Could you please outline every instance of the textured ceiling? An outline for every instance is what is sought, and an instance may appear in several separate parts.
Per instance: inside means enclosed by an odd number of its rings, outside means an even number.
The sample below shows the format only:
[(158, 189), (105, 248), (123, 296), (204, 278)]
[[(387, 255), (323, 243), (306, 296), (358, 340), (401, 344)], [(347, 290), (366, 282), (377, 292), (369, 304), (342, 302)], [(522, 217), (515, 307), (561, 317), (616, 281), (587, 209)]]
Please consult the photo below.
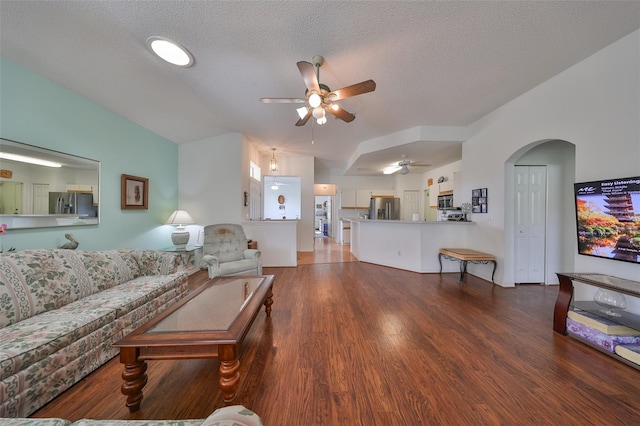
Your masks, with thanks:
[[(452, 137), (439, 140), (424, 134), (395, 136), (420, 126), (465, 126), (627, 34), (640, 27), (640, 1), (578, 1), (411, 2), (370, 1), (1, 1), (0, 6), (0, 54), (176, 143), (187, 143), (231, 132), (240, 132), (265, 149), (315, 156), (317, 168), (350, 168), (348, 174), (371, 174), (404, 155), (409, 159), (437, 166), (460, 158), (460, 141)], [(297, 127), (296, 104), (261, 104), (261, 97), (304, 97), (305, 86), (295, 63), (302, 60), (310, 61), (313, 55), (324, 55), (325, 63), (320, 70), (320, 81), (335, 89), (373, 78), (377, 84), (376, 91), (341, 101), (341, 106), (357, 115), (352, 124), (330, 118), (326, 125)], [(166, 36), (186, 46), (196, 58), (195, 66), (185, 69), (165, 64), (146, 49), (145, 40), (152, 35)]]

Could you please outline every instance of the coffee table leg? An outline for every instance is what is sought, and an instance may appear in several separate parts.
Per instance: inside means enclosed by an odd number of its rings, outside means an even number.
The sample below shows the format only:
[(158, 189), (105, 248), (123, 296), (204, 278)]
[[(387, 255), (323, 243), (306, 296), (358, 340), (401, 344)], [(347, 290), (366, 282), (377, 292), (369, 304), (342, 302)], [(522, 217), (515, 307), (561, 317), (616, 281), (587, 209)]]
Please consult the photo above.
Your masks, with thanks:
[(139, 348), (124, 347), (120, 349), (120, 362), (126, 365), (122, 375), (124, 382), (121, 387), (121, 392), (127, 396), (126, 406), (128, 407), (130, 412), (134, 412), (138, 410), (143, 397), (142, 389), (147, 384), (147, 377), (146, 373), (147, 365), (145, 361), (138, 360), (139, 352)]
[(273, 297), (272, 288), (270, 288), (266, 299), (264, 303), (265, 307), (266, 317), (270, 317), (272, 309), (271, 306), (273, 303)]
[(219, 386), (223, 395), (225, 402), (230, 402), (235, 398), (238, 387), (240, 375), (239, 373), (240, 363), (237, 357), (237, 352), (236, 345), (219, 345), (219, 352), (220, 367), (219, 371), (220, 377), (219, 382)]

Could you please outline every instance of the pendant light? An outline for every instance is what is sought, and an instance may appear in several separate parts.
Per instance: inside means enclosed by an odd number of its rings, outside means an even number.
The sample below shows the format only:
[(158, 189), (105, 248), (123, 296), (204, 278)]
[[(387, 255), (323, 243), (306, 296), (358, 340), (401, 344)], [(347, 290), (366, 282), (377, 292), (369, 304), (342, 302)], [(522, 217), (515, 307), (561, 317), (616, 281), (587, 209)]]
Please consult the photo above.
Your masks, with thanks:
[(272, 158), (270, 161), (270, 171), (273, 172), (277, 171), (278, 169), (278, 163), (275, 157), (275, 148), (272, 148), (273, 153), (272, 154)]

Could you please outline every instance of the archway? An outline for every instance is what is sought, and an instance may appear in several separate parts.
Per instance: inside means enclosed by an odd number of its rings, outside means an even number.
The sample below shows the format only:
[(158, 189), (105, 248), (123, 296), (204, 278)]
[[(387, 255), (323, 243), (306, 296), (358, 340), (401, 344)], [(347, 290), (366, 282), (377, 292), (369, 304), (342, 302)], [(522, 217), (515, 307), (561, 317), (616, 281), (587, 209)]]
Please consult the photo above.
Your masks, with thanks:
[(546, 139), (530, 143), (517, 151), (505, 162), (505, 184), (504, 265), (503, 283), (508, 286), (515, 284), (516, 246), (516, 222), (515, 209), (516, 195), (515, 180), (516, 166), (546, 166), (547, 172), (546, 213), (544, 259), (544, 284), (558, 284), (555, 273), (564, 270), (573, 270), (573, 254), (575, 220), (573, 194), (573, 184), (575, 180), (575, 145), (567, 141), (556, 139)]

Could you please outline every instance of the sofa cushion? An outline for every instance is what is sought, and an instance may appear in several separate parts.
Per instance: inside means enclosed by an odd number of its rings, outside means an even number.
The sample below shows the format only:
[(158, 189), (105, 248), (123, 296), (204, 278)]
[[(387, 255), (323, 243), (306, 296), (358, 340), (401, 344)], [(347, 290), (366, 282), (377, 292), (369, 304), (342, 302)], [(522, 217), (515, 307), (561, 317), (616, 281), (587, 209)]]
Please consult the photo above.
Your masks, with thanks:
[(249, 271), (254, 270), (257, 275), (258, 264), (256, 259), (244, 259), (233, 262), (223, 263), (220, 264), (220, 271), (221, 275), (231, 275), (241, 273), (249, 274), (248, 270)]
[(115, 250), (107, 251), (75, 251), (74, 254), (79, 257), (91, 281), (91, 294), (114, 287), (122, 283), (127, 282), (141, 275), (139, 263), (131, 252)]
[(198, 426), (203, 423), (203, 419), (170, 420), (102, 420), (82, 419), (72, 423), (72, 426)]
[(0, 329), (0, 380), (18, 372), (77, 341), (96, 330), (116, 320), (116, 310), (109, 306), (82, 306), (82, 300), (53, 311), (46, 312), (15, 324)]
[(55, 418), (7, 418), (2, 420), (2, 425), (5, 426), (66, 426), (71, 424), (71, 422), (65, 419)]
[(55, 309), (75, 301), (92, 293), (90, 279), (78, 257), (68, 250), (24, 250), (0, 255), (0, 328), (13, 324), (49, 310)]
[(181, 256), (174, 252), (164, 252), (152, 250), (124, 249), (120, 249), (119, 253), (128, 253), (135, 257), (137, 261), (140, 273), (140, 275), (152, 276), (161, 275), (168, 275), (177, 272), (181, 262)]
[(13, 324), (44, 312), (58, 308), (88, 296), (114, 287), (143, 275), (154, 276), (171, 274), (177, 271), (180, 259), (175, 253), (167, 253), (150, 250), (125, 249), (102, 251), (82, 251), (38, 249), (20, 251), (0, 255), (0, 328)]

